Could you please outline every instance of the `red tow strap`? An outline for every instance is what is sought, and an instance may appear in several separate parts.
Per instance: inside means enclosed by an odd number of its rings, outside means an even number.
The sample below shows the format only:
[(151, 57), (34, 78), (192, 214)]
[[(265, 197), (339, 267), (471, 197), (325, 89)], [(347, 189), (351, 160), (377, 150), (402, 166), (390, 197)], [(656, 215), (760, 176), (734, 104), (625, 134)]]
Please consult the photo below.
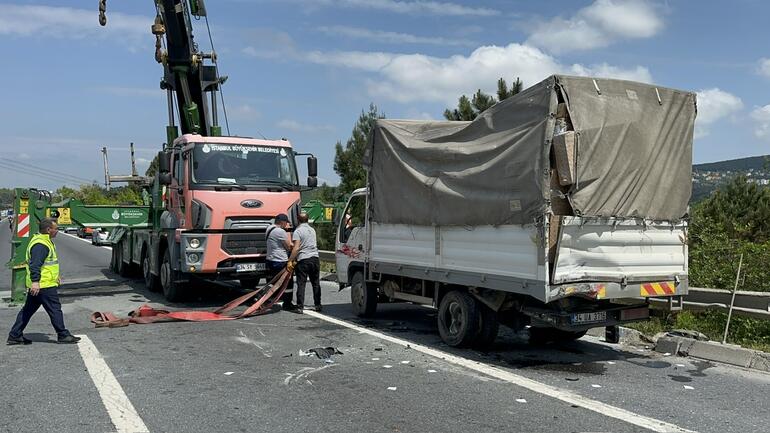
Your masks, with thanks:
[[(285, 269), (263, 286), (232, 301), (212, 312), (192, 310), (182, 311), (171, 311), (156, 309), (146, 304), (129, 313), (130, 318), (120, 318), (109, 312), (94, 312), (91, 316), (91, 321), (97, 327), (119, 327), (126, 326), (130, 323), (144, 324), (160, 322), (187, 321), (212, 321), (231, 320), (264, 314), (281, 298), (293, 274)], [(248, 300), (260, 295), (259, 299), (240, 314), (234, 315), (227, 314)]]

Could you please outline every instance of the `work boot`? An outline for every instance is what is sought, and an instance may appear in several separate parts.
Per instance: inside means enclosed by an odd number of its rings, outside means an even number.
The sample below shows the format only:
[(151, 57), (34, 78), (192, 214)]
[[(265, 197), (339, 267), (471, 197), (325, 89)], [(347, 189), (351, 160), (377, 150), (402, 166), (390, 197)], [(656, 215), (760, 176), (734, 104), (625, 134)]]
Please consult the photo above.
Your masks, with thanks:
[(32, 341), (22, 336), (17, 338), (11, 337), (9, 336), (7, 341), (7, 345), (28, 345), (32, 343)]
[(319, 312), (323, 311), (322, 310), (322, 305), (318, 304), (314, 306), (314, 311)]
[(289, 302), (284, 302), (282, 305), (282, 309), (286, 311), (292, 311), (296, 309), (297, 308), (293, 303)]
[(305, 306), (297, 304), (293, 311), (298, 314), (303, 314), (304, 307)]
[(61, 344), (71, 344), (79, 342), (81, 339), (80, 337), (76, 337), (72, 335), (68, 335), (68, 336), (58, 338), (58, 343)]

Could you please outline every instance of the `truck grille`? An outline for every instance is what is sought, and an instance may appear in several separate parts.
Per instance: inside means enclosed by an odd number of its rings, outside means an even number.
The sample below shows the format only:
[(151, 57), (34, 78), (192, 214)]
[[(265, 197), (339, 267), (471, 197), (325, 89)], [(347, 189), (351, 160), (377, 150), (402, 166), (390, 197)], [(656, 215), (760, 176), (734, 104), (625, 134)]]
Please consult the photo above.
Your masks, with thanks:
[(266, 244), (264, 231), (260, 232), (252, 233), (225, 234), (222, 238), (222, 249), (230, 255), (243, 255), (266, 254)]

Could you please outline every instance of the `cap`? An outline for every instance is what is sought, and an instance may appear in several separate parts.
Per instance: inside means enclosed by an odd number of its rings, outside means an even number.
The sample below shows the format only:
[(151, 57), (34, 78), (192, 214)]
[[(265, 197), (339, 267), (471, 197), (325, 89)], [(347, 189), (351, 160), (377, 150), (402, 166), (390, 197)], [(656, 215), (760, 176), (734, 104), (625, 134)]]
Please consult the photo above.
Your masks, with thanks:
[(288, 222), (290, 221), (287, 215), (282, 213), (280, 214), (278, 214), (275, 218), (275, 222)]

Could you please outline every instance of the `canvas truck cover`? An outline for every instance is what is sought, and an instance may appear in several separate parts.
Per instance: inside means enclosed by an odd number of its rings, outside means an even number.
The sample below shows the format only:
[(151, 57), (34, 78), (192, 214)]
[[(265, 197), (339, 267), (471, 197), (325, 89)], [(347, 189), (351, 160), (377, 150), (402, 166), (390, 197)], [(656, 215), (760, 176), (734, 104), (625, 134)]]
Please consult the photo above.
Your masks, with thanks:
[(363, 162), (369, 173), (372, 219), (378, 223), (429, 225), (496, 225), (533, 223), (545, 213), (550, 195), (550, 149), (557, 106), (560, 101), (566, 104), (577, 137), (576, 158), (576, 180), (567, 194), (576, 215), (588, 216), (644, 218), (658, 220), (679, 220), (685, 215), (691, 192), (691, 164), (693, 132), (696, 109), (694, 94), (630, 81), (561, 76), (551, 77), (493, 106), (471, 122), (392, 120), (378, 120), (369, 139)]

